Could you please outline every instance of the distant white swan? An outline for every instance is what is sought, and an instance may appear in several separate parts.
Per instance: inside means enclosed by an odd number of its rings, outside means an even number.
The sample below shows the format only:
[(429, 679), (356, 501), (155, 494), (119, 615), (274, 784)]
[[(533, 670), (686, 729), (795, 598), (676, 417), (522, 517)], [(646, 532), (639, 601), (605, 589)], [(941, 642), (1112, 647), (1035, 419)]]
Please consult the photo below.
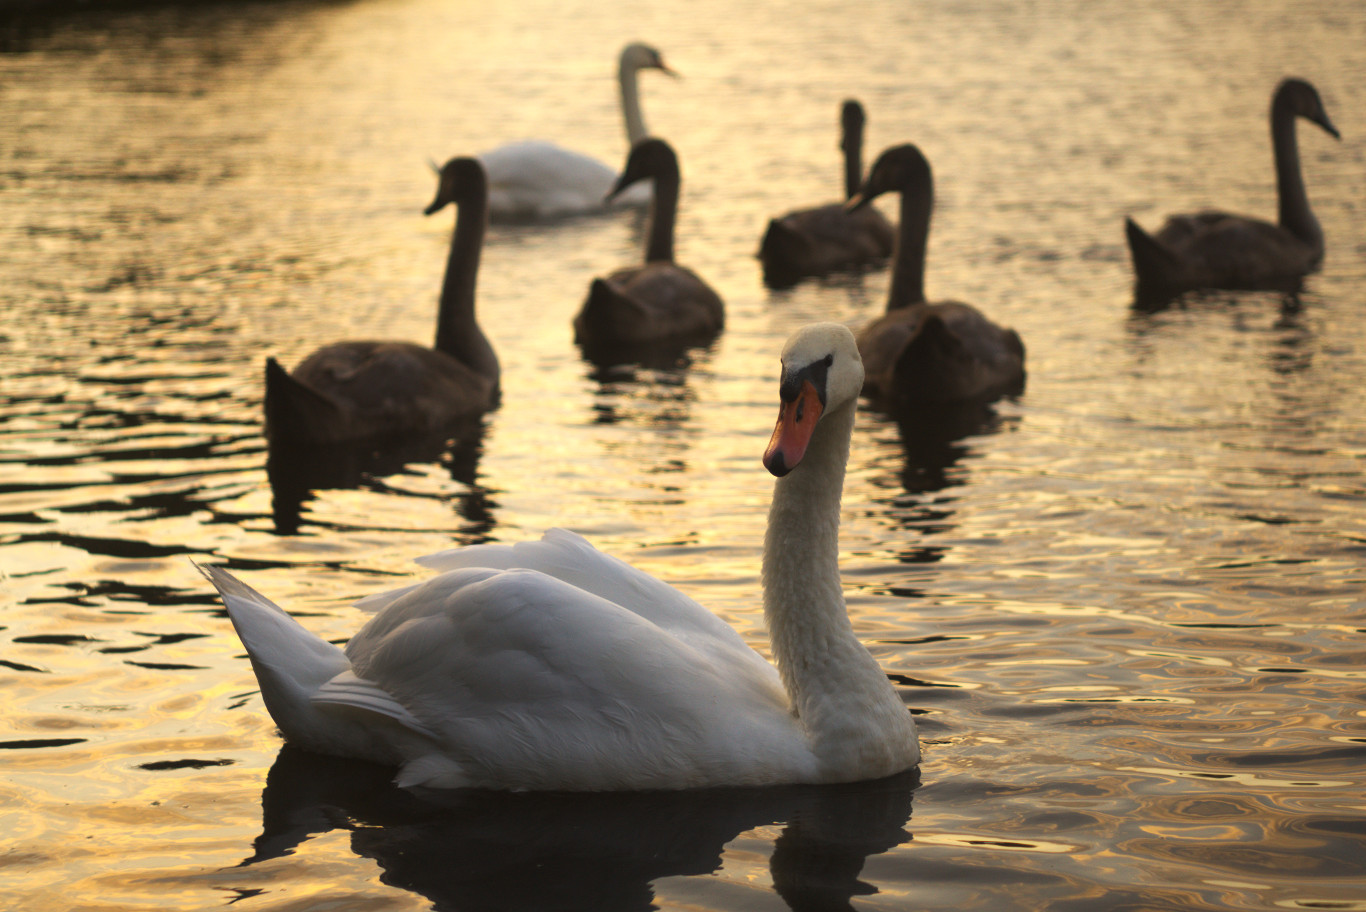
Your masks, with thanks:
[[(525, 140), (504, 145), (479, 156), (489, 176), (490, 213), (494, 218), (511, 219), (549, 218), (604, 210), (608, 204), (604, 201), (617, 179), (617, 171), (591, 157), (542, 140)], [(678, 75), (665, 64), (659, 51), (645, 44), (633, 43), (622, 49), (619, 65), (620, 98), (629, 149), (648, 135), (641, 109), (636, 74), (642, 69), (656, 69), (673, 76)], [(647, 184), (614, 199), (614, 205), (647, 205), (652, 197)]]
[(288, 740), (306, 749), (397, 765), (399, 785), (534, 790), (630, 790), (841, 782), (884, 777), (916, 766), (920, 754), (914, 721), (879, 665), (855, 636), (847, 614), (838, 567), (840, 500), (863, 371), (854, 337), (839, 323), (804, 327), (789, 340), (782, 353), (779, 418), (763, 460), (776, 479), (763, 555), (763, 606), (776, 668), (748, 646), (734, 629), (673, 587), (597, 550), (574, 533), (554, 529), (539, 541), (456, 549), (421, 560), (441, 575), (358, 603), (378, 612), (342, 650), (310, 634), (290, 616), (222, 569), (205, 566), (251, 659), (268, 710)]

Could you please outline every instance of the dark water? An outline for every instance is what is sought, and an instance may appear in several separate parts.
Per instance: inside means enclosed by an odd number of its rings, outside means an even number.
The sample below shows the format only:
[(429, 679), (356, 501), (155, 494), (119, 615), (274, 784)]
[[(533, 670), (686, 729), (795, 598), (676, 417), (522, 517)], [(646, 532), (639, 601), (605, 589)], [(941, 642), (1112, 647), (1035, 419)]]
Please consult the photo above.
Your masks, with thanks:
[[(0, 893), (6, 908), (47, 909), (843, 909), (1366, 909), (1366, 120), (1366, 12), (1358, 3), (948, 4), (627, 5), (367, 0), (205, 5), (7, 19), (0, 76), (0, 677), (6, 699), (0, 743)], [(410, 559), (460, 542), (519, 540), (563, 524), (694, 594), (763, 646), (756, 573), (770, 480), (757, 461), (774, 419), (776, 352), (791, 328), (815, 318), (861, 323), (882, 308), (885, 272), (767, 292), (752, 254), (768, 216), (837, 192), (836, 111), (848, 94), (866, 103), (871, 149), (914, 140), (934, 164), (939, 185), (927, 289), (973, 302), (1026, 339), (1030, 377), (1023, 396), (943, 430), (862, 415), (845, 492), (844, 579), (856, 627), (920, 717), (926, 759), (918, 776), (841, 788), (634, 796), (406, 795), (382, 771), (282, 752), (239, 644), (191, 559), (227, 563), (325, 637), (342, 641), (363, 621), (352, 600), (422, 575)], [(680, 149), (685, 180), (678, 253), (727, 298), (730, 324), (720, 340), (681, 369), (599, 372), (578, 358), (568, 326), (592, 276), (636, 259), (641, 225), (630, 214), (490, 232), (480, 280), (480, 316), (504, 363), (504, 405), (456, 447), (371, 455), (306, 478), (268, 461), (259, 426), (263, 358), (294, 362), (321, 342), (367, 334), (428, 340), (451, 216), (419, 214), (435, 189), (426, 161), (539, 135), (614, 161), (625, 151), (612, 79), (616, 50), (637, 37), (657, 43), (685, 79), (641, 78), (648, 123)], [(1151, 314), (1132, 309), (1121, 221), (1204, 205), (1274, 214), (1265, 111), (1273, 84), (1291, 72), (1313, 80), (1345, 139), (1300, 129), (1306, 181), (1330, 245), (1324, 270), (1293, 303), (1271, 294), (1206, 295)]]

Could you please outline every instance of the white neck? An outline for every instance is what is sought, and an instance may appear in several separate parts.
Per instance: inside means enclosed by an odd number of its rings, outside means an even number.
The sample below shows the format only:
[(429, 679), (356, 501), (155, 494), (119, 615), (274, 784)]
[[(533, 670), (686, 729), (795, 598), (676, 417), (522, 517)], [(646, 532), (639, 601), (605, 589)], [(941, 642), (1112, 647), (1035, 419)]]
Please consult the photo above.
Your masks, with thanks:
[(775, 483), (763, 558), (764, 609), (774, 657), (795, 711), (806, 730), (813, 750), (827, 770), (848, 770), (853, 778), (892, 774), (919, 758), (913, 720), (878, 664), (856, 638), (847, 615), (839, 569), (839, 527), (841, 494), (856, 409), (852, 402), (825, 412), (798, 467)]
[(648, 135), (641, 109), (637, 81), (638, 67), (633, 63), (623, 59), (619, 67), (619, 79), (622, 111), (628, 139), (628, 150)]

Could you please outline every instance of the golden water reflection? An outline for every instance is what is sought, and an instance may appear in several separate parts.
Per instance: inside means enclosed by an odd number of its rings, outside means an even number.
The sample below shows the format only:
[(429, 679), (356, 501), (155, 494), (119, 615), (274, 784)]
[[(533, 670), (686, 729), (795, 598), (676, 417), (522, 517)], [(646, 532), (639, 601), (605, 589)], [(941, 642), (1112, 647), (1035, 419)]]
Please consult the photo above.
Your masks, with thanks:
[[(1093, 6), (1061, 0), (1012, 7), (876, 2), (849, 10), (800, 0), (777, 18), (763, 5), (460, 4), (430, 0), (289, 1), (81, 10), (4, 25), (0, 81), (0, 571), (0, 684), (6, 692), (0, 895), (16, 908), (423, 908), (450, 901), (657, 905), (663, 908), (1213, 909), (1360, 907), (1366, 709), (1361, 698), (1365, 380), (1363, 149), (1349, 116), (1366, 102), (1366, 23), (1354, 2)], [(945, 420), (861, 413), (846, 488), (842, 547), (851, 619), (920, 721), (926, 759), (919, 784), (671, 800), (462, 796), (454, 808), (393, 791), (380, 775), (302, 763), (292, 778), (240, 645), (190, 560), (226, 562), (339, 643), (365, 620), (352, 601), (419, 577), (411, 558), (467, 541), (514, 541), (563, 524), (697, 596), (763, 649), (757, 566), (771, 481), (758, 464), (775, 412), (777, 350), (792, 327), (819, 318), (859, 325), (883, 308), (886, 271), (767, 291), (753, 254), (767, 217), (829, 193), (836, 156), (829, 115), (850, 94), (869, 108), (869, 151), (911, 140), (927, 151), (939, 178), (928, 290), (974, 302), (1027, 340), (1030, 381), (1020, 396)], [(468, 435), (329, 458), (276, 458), (260, 435), (261, 363), (270, 354), (289, 364), (322, 342), (362, 335), (428, 340), (449, 228), (420, 215), (432, 189), (427, 162), (536, 134), (614, 161), (622, 149), (610, 67), (621, 42), (654, 40), (687, 77), (646, 99), (650, 125), (679, 148), (685, 170), (678, 253), (726, 297), (729, 327), (711, 347), (626, 369), (585, 362), (569, 327), (591, 276), (639, 257), (641, 219), (630, 215), (491, 229), (479, 279), (479, 315), (505, 366), (504, 404)], [(1306, 182), (1330, 243), (1324, 268), (1292, 303), (1274, 295), (1193, 295), (1152, 313), (1133, 309), (1121, 220), (1209, 202), (1267, 215), (1275, 209), (1265, 137), (1265, 89), (1289, 71), (1312, 77), (1348, 133), (1341, 145), (1304, 144)]]

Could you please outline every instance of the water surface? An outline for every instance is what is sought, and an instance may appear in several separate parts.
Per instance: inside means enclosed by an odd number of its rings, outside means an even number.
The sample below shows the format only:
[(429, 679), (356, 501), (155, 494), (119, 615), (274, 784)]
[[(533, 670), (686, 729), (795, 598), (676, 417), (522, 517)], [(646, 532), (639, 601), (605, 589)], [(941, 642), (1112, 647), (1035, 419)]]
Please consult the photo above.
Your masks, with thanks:
[[(293, 1), (35, 16), (7, 26), (0, 80), (0, 676), (4, 689), (1, 896), (25, 910), (112, 909), (897, 909), (1366, 909), (1366, 322), (1366, 15), (1355, 2), (1095, 5), (1085, 3), (789, 5), (524, 3), (492, 9), (446, 0)], [(882, 309), (885, 271), (767, 291), (753, 255), (767, 217), (837, 193), (836, 113), (851, 94), (869, 109), (869, 149), (916, 141), (937, 171), (927, 290), (973, 302), (1026, 339), (1030, 380), (1022, 396), (937, 428), (861, 414), (845, 493), (842, 561), (853, 622), (920, 720), (926, 758), (918, 775), (856, 786), (640, 796), (406, 795), (381, 770), (282, 751), (239, 643), (192, 559), (227, 564), (326, 638), (341, 642), (364, 621), (353, 600), (422, 576), (410, 559), (457, 543), (519, 540), (563, 524), (697, 596), (764, 648), (756, 575), (770, 481), (758, 462), (775, 414), (777, 351), (792, 328), (816, 318), (860, 324)], [(642, 75), (647, 121), (679, 149), (685, 178), (677, 252), (725, 296), (730, 323), (717, 343), (676, 368), (599, 370), (578, 357), (569, 325), (591, 278), (638, 257), (642, 224), (632, 214), (491, 229), (480, 274), (480, 316), (504, 363), (504, 404), (457, 445), (369, 455), (310, 478), (271, 463), (260, 430), (261, 367), (268, 354), (291, 365), (319, 343), (363, 335), (428, 340), (451, 215), (421, 216), (436, 186), (426, 162), (539, 135), (615, 162), (625, 153), (612, 79), (616, 50), (636, 38), (657, 43), (683, 80)], [(1269, 216), (1276, 210), (1265, 115), (1272, 86), (1287, 73), (1313, 80), (1345, 139), (1301, 127), (1305, 175), (1330, 251), (1301, 296), (1209, 294), (1152, 313), (1133, 309), (1121, 223), (1127, 213), (1152, 228), (1168, 210), (1213, 205)]]

